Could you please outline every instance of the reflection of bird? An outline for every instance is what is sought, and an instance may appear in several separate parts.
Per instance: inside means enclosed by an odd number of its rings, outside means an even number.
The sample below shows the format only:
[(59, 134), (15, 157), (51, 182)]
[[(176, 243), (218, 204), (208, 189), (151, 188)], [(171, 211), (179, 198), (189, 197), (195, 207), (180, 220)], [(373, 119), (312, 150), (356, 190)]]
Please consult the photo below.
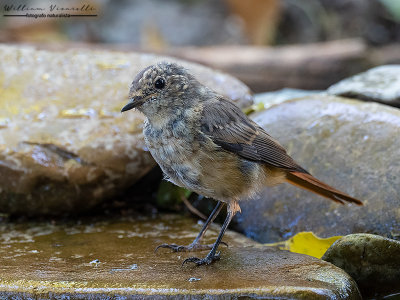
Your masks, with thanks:
[[(199, 265), (208, 264), (220, 258), (216, 252), (225, 231), (234, 215), (240, 210), (238, 202), (242, 199), (251, 198), (264, 186), (288, 182), (340, 203), (351, 202), (361, 205), (361, 201), (351, 197), (325, 184), (314, 177), (301, 167), (286, 153), (285, 149), (230, 101), (212, 91), (201, 84), (183, 68), (175, 64), (159, 63), (143, 70), (134, 79), (130, 92), (130, 101), (121, 112), (136, 108), (147, 116), (144, 129), (144, 136), (151, 153), (170, 181), (178, 185), (219, 201), (197, 238), (188, 246), (169, 245), (165, 244), (159, 246), (177, 251), (186, 251), (212, 248), (204, 259), (194, 257), (188, 258), (184, 262), (193, 262)], [(222, 208), (222, 202), (227, 204), (227, 216), (217, 240), (212, 246), (200, 245), (200, 241), (208, 227)]]

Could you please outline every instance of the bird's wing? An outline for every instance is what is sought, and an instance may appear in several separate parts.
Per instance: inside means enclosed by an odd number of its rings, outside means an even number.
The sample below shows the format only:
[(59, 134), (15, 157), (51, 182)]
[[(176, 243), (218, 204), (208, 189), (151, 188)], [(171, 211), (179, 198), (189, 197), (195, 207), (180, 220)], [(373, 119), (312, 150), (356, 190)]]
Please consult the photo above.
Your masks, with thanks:
[(208, 102), (204, 103), (203, 112), (201, 120), (201, 131), (208, 136), (218, 145), (225, 150), (232, 152), (246, 159), (263, 163), (270, 166), (281, 168), (291, 171), (307, 172), (303, 169), (289, 156), (284, 148), (270, 136), (259, 126), (245, 115), (238, 107), (228, 100), (221, 97)]

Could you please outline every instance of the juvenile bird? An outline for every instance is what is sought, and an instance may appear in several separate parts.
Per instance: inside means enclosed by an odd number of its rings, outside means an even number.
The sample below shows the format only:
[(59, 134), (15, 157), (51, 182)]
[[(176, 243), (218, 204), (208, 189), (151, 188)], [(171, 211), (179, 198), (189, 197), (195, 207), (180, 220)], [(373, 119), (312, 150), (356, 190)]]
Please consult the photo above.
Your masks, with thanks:
[[(229, 224), (236, 213), (240, 211), (239, 200), (250, 199), (266, 185), (272, 185), (288, 182), (340, 203), (349, 202), (362, 205), (361, 201), (333, 188), (317, 179), (300, 166), (286, 153), (285, 149), (262, 128), (245, 115), (234, 103), (203, 85), (182, 67), (176, 64), (164, 62), (147, 67), (138, 74), (132, 84), (129, 94), (130, 102), (122, 108), (121, 112), (136, 108), (147, 117), (143, 130), (145, 141), (152, 155), (163, 171), (167, 179), (177, 185), (219, 201), (197, 237), (190, 245), (184, 246), (163, 244), (159, 246), (177, 251), (192, 251), (206, 249), (211, 249), (205, 258), (190, 257), (183, 262), (192, 262), (198, 265), (209, 264), (221, 257), (216, 251)], [(227, 216), (216, 241), (213, 245), (202, 245), (200, 242), (209, 225), (221, 210), (223, 204), (227, 204)]]

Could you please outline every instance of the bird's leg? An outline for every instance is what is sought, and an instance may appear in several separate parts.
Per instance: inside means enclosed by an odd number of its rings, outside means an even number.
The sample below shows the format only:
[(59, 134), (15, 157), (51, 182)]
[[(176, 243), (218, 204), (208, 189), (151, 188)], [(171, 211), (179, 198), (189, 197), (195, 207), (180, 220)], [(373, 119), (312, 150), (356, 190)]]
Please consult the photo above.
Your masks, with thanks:
[(198, 266), (206, 264), (210, 264), (215, 261), (220, 259), (220, 252), (216, 253), (218, 247), (229, 224), (236, 213), (241, 211), (239, 206), (237, 202), (232, 202), (228, 204), (227, 212), (227, 216), (222, 227), (220, 232), (212, 248), (205, 258), (190, 257), (184, 260), (183, 264), (182, 265), (188, 262), (192, 262), (196, 264)]
[(204, 245), (200, 244), (201, 241), (208, 228), (217, 216), (221, 210), (223, 206), (223, 203), (219, 200), (216, 206), (207, 220), (204, 224), (201, 230), (197, 236), (191, 244), (186, 246), (179, 245), (173, 244), (163, 244), (158, 246), (155, 250), (156, 251), (160, 248), (167, 248), (171, 249), (175, 252), (185, 252), (189, 251), (206, 250), (210, 249), (214, 246), (212, 245)]

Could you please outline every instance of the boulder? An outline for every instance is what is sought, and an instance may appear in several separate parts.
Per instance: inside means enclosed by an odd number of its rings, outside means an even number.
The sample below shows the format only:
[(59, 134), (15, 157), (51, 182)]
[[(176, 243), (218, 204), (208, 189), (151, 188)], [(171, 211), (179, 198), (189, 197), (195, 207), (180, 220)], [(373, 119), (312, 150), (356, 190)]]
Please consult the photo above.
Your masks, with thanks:
[(175, 61), (187, 67), (199, 80), (242, 105), (252, 104), (248, 88), (237, 80), (229, 76), (202, 66), (160, 56), (144, 54), (89, 50), (47, 51), (25, 46), (0, 45), (0, 139), (0, 212), (12, 214), (35, 215), (42, 214), (53, 215), (78, 212), (87, 210), (131, 185), (152, 168), (155, 163), (146, 149), (142, 135), (142, 123), (144, 118), (138, 111), (121, 115), (120, 110), (126, 103), (130, 84), (136, 74), (146, 66), (163, 60)]
[(322, 259), (331, 263), (345, 270), (357, 283), (363, 296), (374, 296), (378, 294), (400, 294), (400, 242), (395, 240), (382, 237), (377, 235), (367, 234), (350, 234), (338, 240), (327, 250)]
[(400, 65), (385, 65), (383, 66), (376, 67), (367, 71), (343, 80), (329, 87), (328, 91), (330, 94), (337, 95), (371, 101), (381, 102), (393, 106), (400, 107)]
[(256, 94), (254, 96), (254, 106), (257, 108), (256, 111), (267, 109), (275, 105), (291, 100), (298, 98), (301, 98), (313, 95), (322, 93), (322, 91), (316, 90), (305, 90), (288, 88), (284, 88), (279, 90), (268, 92)]
[(321, 237), (327, 237), (361, 232), (377, 234), (398, 239), (400, 235), (399, 185), (400, 163), (400, 110), (382, 104), (365, 102), (320, 94), (285, 102), (253, 115), (253, 119), (282, 144), (299, 164), (320, 180), (363, 201), (364, 206), (348, 205), (341, 205), (299, 188), (288, 184), (265, 188), (260, 195), (251, 201), (241, 202), (242, 213), (236, 216), (237, 229), (260, 242), (275, 242), (285, 240), (302, 231), (311, 231)]
[[(32, 223), (18, 224), (4, 224), (0, 226), (0, 298), (27, 299), (203, 299), (360, 299), (358, 289), (353, 280), (342, 270), (331, 264), (309, 256), (271, 249), (256, 243), (239, 234), (228, 231), (223, 239), (230, 247), (221, 246), (221, 259), (211, 265), (198, 267), (192, 264), (181, 266), (184, 259), (192, 255), (205, 256), (207, 252), (203, 251), (195, 253), (175, 253), (165, 249), (153, 253), (156, 246), (165, 242), (181, 244), (189, 244), (194, 238), (202, 226), (190, 219), (172, 215), (163, 215), (150, 218), (144, 217), (114, 221), (107, 220), (89, 221), (82, 221), (80, 225), (66, 224), (53, 225)], [(207, 234), (204, 243), (213, 243), (220, 228), (215, 224)]]

